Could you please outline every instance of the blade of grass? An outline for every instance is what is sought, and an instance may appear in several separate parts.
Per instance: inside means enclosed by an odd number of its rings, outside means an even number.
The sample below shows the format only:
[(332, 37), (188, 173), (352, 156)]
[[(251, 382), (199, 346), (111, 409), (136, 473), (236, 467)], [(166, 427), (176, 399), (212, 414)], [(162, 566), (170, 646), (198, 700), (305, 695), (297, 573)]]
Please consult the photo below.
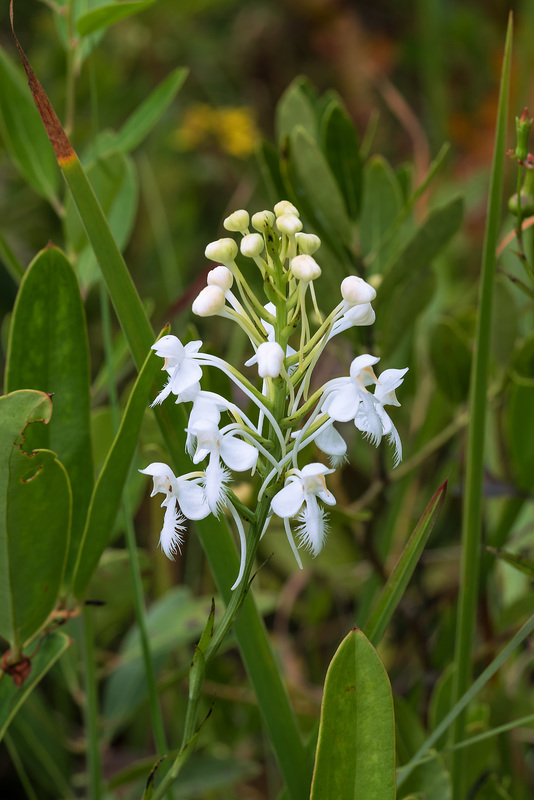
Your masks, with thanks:
[[(15, 36), (15, 41), (28, 77), (28, 82), (45, 127), (54, 147), (58, 162), (71, 191), (102, 272), (111, 299), (136, 365), (139, 370), (155, 338), (152, 328), (122, 256), (113, 238), (106, 220), (82, 167), (50, 103)], [(234, 628), (241, 652), (257, 697), (275, 754), (292, 800), (304, 800), (308, 797), (311, 775), (299, 729), (277, 666), (263, 621), (249, 592)], [(227, 603), (231, 595), (230, 588), (238, 572), (239, 562), (235, 545), (226, 524), (211, 519), (197, 522), (197, 528), (217, 584)], [(191, 468), (184, 455), (183, 412), (175, 403), (159, 407), (157, 415), (174, 465), (180, 474)], [(13, 28), (13, 0), (9, 8)]]
[(398, 562), (392, 572), (381, 594), (377, 604), (365, 628), (365, 632), (367, 637), (376, 648), (379, 644), (390, 620), (402, 597), (432, 530), (445, 499), (447, 480), (435, 492), (408, 541)]
[[(504, 53), (488, 204), (488, 212), (482, 259), (482, 269), (474, 355), (471, 376), (470, 399), (470, 418), (468, 430), (467, 456), (462, 526), (462, 545), (460, 586), (455, 651), (455, 666), (452, 695), (453, 706), (465, 695), (472, 677), (472, 652), (475, 636), (481, 550), (481, 528), (486, 401), (491, 333), (492, 305), (499, 228), (501, 211), (506, 140), (512, 41), (512, 15), (510, 13)], [(466, 797), (464, 761), (465, 752), (460, 750), (453, 753), (452, 766), (453, 799), (460, 800)], [(465, 710), (456, 717), (452, 735), (452, 745), (464, 739), (466, 717)]]

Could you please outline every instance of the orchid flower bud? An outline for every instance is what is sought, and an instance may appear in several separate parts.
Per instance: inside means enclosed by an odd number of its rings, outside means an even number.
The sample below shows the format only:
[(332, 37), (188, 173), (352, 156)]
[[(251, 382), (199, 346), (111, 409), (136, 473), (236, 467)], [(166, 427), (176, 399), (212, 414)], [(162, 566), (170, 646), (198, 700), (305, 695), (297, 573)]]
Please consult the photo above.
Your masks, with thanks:
[(275, 378), (279, 376), (284, 362), (285, 355), (281, 346), (276, 342), (265, 342), (259, 345), (256, 355), (258, 366), (258, 373), (261, 378)]
[(299, 254), (312, 255), (320, 247), (321, 241), (319, 237), (314, 234), (299, 233), (296, 234), (296, 238)]
[(240, 244), (240, 249), (242, 254), (247, 257), (254, 258), (259, 256), (262, 252), (264, 248), (264, 241), (262, 236), (258, 233), (251, 233), (244, 236)]
[(289, 236), (293, 236), (297, 233), (302, 230), (303, 225), (299, 218), (295, 214), (286, 213), (288, 214), (283, 214), (277, 218), (276, 225), (279, 231)]
[(307, 283), (316, 279), (321, 275), (321, 269), (313, 257), (305, 254), (303, 255), (298, 255), (291, 260), (291, 271), (294, 277)]
[(209, 244), (208, 244), (205, 250), (205, 255), (209, 260), (225, 264), (233, 262), (238, 252), (238, 248), (236, 242), (230, 238), (222, 238)]
[(342, 281), (341, 286), (341, 293), (344, 300), (351, 305), (356, 305), (370, 302), (376, 298), (376, 293), (375, 289), (361, 278), (356, 276), (349, 276)]
[(249, 213), (245, 210), (237, 210), (225, 219), (222, 226), (227, 230), (233, 232), (240, 232), (248, 230), (249, 222)]
[(291, 202), (285, 200), (278, 202), (274, 207), (274, 211), (277, 218), (285, 214), (290, 214), (299, 217), (300, 215), (298, 210)]
[(218, 286), (224, 293), (230, 290), (233, 284), (233, 276), (230, 270), (224, 266), (218, 266), (208, 272), (207, 280), (207, 284), (211, 286)]
[(223, 289), (216, 285), (208, 285), (201, 291), (193, 303), (192, 308), (193, 313), (202, 317), (212, 316), (221, 312), (225, 305), (225, 295)]
[(265, 210), (264, 211), (255, 213), (252, 217), (251, 221), (253, 228), (261, 233), (268, 227), (273, 227), (275, 220), (274, 214), (271, 211)]

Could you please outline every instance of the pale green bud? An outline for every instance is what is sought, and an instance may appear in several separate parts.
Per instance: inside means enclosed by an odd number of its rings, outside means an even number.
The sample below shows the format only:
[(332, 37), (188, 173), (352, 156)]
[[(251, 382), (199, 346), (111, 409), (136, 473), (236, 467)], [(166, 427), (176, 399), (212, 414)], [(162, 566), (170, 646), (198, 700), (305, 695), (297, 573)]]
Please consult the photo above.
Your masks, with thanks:
[(319, 237), (314, 234), (298, 233), (297, 232), (296, 237), (299, 253), (302, 254), (312, 255), (321, 245), (321, 241)]
[(254, 258), (260, 255), (264, 248), (264, 241), (262, 236), (258, 233), (252, 233), (244, 236), (240, 244), (240, 249), (242, 254), (247, 257)]
[(249, 213), (245, 210), (238, 210), (234, 212), (224, 220), (223, 225), (226, 230), (233, 232), (240, 232), (248, 230), (249, 222)]
[(255, 213), (252, 217), (252, 225), (257, 231), (262, 232), (268, 227), (273, 227), (275, 220), (274, 214), (271, 211), (265, 210), (260, 212)]
[(205, 251), (205, 255), (209, 260), (225, 264), (233, 262), (238, 252), (238, 248), (236, 242), (230, 238), (222, 238), (207, 245)]
[(289, 236), (293, 236), (298, 232), (302, 230), (303, 225), (298, 216), (290, 213), (286, 213), (279, 216), (276, 220), (276, 225), (279, 231)]
[(274, 211), (277, 218), (285, 214), (292, 214), (298, 217), (300, 216), (299, 212), (295, 206), (288, 201), (284, 200), (279, 202), (274, 206)]

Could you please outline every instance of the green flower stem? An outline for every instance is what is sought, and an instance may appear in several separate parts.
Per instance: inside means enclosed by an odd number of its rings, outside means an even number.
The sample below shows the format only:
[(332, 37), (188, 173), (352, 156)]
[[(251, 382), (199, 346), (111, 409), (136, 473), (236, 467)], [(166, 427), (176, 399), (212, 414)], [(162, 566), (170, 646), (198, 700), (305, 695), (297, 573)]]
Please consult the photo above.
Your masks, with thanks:
[[(488, 204), (488, 214), (483, 251), (481, 283), (474, 357), (471, 376), (470, 401), (465, 488), (462, 523), (462, 550), (460, 570), (460, 585), (451, 706), (455, 706), (468, 690), (473, 672), (472, 654), (475, 637), (481, 548), (482, 502), (485, 426), (493, 294), (503, 181), (511, 56), (512, 20), (510, 16), (505, 46), (495, 143)], [(452, 757), (453, 800), (463, 800), (467, 795), (465, 761), (465, 751), (457, 750)], [(465, 739), (466, 714), (465, 708), (456, 718), (452, 733), (452, 745)]]
[[(243, 577), (239, 585), (232, 594), (222, 619), (215, 629), (210, 642), (203, 656), (204, 674), (230, 630), (248, 592), (251, 573), (253, 568), (258, 545), (268, 512), (271, 500), (264, 499), (257, 509), (255, 522), (250, 526), (247, 539), (247, 552)], [(181, 748), (171, 768), (154, 794), (152, 800), (159, 800), (176, 779), (189, 757), (188, 749), (192, 750), (197, 731), (198, 706), (200, 701), (203, 678), (190, 694), (186, 714)]]
[[(142, 580), (134, 528), (132, 524), (132, 515), (126, 490), (122, 497), (122, 516), (125, 528), (132, 582), (135, 615), (140, 637), (143, 661), (148, 693), (151, 722), (158, 755), (163, 756), (168, 749), (159, 701), (146, 620), (146, 612)], [(105, 283), (100, 280), (100, 299), (104, 350), (107, 367), (108, 387), (112, 427), (115, 434), (118, 430), (120, 422), (120, 415), (117, 391), (114, 379), (111, 323), (109, 303)]]
[(84, 710), (87, 745), (88, 800), (101, 800), (101, 762), (99, 744), (99, 727), (96, 671), (94, 645), (94, 635), (91, 615), (93, 608), (86, 606), (82, 617), (83, 635), (82, 653), (85, 682), (85, 699)]

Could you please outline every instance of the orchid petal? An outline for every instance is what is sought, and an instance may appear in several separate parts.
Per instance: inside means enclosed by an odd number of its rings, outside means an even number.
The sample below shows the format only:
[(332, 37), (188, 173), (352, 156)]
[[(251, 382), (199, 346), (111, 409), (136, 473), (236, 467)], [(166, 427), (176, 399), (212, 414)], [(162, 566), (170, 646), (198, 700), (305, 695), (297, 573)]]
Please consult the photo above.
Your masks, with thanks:
[(290, 479), (290, 482), (272, 498), (271, 506), (274, 512), (279, 516), (283, 518), (287, 518), (295, 516), (300, 509), (305, 499), (304, 489), (302, 483), (299, 479)]

